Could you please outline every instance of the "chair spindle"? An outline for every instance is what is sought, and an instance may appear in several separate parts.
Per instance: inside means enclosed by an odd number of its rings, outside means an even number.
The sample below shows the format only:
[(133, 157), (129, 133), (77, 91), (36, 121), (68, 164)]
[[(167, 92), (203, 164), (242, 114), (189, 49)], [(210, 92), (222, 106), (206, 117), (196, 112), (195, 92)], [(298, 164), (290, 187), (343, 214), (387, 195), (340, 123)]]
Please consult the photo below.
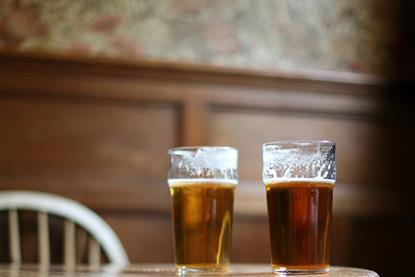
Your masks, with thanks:
[(64, 224), (64, 263), (65, 267), (70, 269), (74, 268), (76, 263), (75, 246), (75, 223), (71, 221), (65, 219)]
[(89, 258), (89, 265), (91, 268), (95, 268), (99, 266), (100, 265), (101, 255), (100, 257), (101, 252), (100, 251), (100, 247), (98, 243), (95, 239), (91, 237), (89, 240), (89, 254), (88, 252)]
[(49, 231), (48, 216), (47, 214), (43, 212), (39, 212), (38, 215), (38, 244), (40, 266), (47, 267), (50, 265), (50, 252)]
[(18, 264), (21, 263), (20, 241), (19, 228), (18, 213), (16, 209), (11, 209), (8, 214), (9, 218), (9, 227), (10, 249), (10, 256), (12, 263)]

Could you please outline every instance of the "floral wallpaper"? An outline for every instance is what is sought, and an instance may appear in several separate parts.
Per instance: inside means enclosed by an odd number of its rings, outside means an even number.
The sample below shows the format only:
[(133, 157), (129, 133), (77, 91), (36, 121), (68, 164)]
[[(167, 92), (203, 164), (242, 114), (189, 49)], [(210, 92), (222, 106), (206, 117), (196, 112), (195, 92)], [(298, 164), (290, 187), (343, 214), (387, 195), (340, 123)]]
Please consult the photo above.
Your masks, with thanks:
[(391, 1), (383, 0), (227, 0), (34, 0), (0, 0), (0, 49), (14, 49), (25, 51), (57, 52), (71, 54), (93, 56), (97, 55), (117, 58), (155, 60), (210, 64), (243, 68), (256, 68), (268, 70), (314, 69), (373, 73), (383, 73), (394, 41), (387, 36), (392, 20), (378, 12), (380, 6), (387, 11)]

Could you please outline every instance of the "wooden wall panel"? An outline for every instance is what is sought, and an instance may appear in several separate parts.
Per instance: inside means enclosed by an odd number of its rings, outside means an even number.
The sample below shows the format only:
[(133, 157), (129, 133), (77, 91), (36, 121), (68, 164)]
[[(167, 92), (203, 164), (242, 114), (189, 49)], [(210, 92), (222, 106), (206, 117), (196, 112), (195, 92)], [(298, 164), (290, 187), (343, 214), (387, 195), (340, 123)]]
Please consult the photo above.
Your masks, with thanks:
[(141, 263), (146, 263), (150, 262), (157, 263), (172, 263), (174, 260), (172, 226), (169, 213), (158, 213), (154, 214), (130, 213), (123, 214), (104, 212), (100, 214), (119, 236), (129, 256), (134, 262)]
[(240, 217), (236, 216), (234, 219), (232, 247), (231, 254), (231, 259), (233, 262), (250, 263), (268, 263), (270, 260), (270, 251), (268, 223), (265, 217), (261, 217), (257, 218), (253, 217)]
[(177, 144), (177, 131), (175, 127), (178, 120), (177, 112), (171, 106), (130, 104), (125, 103), (113, 104), (94, 102), (88, 103), (76, 101), (58, 101), (18, 99), (0, 99), (0, 122), (1, 134), (0, 153), (0, 176), (12, 176), (42, 178), (55, 178), (68, 180), (91, 179), (110, 179), (122, 186), (123, 180), (144, 180), (152, 179), (165, 180), (167, 169), (166, 153), (167, 149)]
[[(5, 98), (0, 99), (0, 127), (1, 131), (0, 156), (0, 183), (3, 189), (40, 189), (72, 198), (96, 209), (125, 209), (130, 210), (136, 207), (148, 209), (166, 209), (167, 205), (159, 205), (163, 201), (155, 201), (150, 198), (159, 200), (162, 196), (167, 197), (165, 182), (167, 167), (166, 153), (168, 148), (177, 145), (179, 116), (175, 106), (149, 103), (126, 103), (120, 102), (110, 103), (97, 100), (87, 101), (78, 98), (72, 100), (52, 99), (46, 98), (39, 99)], [(136, 194), (146, 195), (143, 201), (136, 201)]]
[[(241, 180), (236, 191), (232, 254), (234, 262), (269, 262), (269, 239), (264, 186), (261, 181), (261, 145), (266, 141), (296, 139), (331, 139), (337, 142), (338, 180), (335, 191), (333, 229), (332, 260), (334, 264), (366, 267), (388, 273), (395, 268), (387, 263), (408, 266), (411, 262), (399, 256), (410, 257), (410, 249), (400, 249), (399, 244), (387, 243), (384, 258), (377, 260), (384, 239), (401, 233), (406, 236), (415, 228), (411, 221), (413, 208), (413, 191), (409, 177), (412, 167), (394, 145), (407, 149), (411, 142), (409, 121), (399, 116), (399, 108), (390, 108), (391, 104), (384, 99), (398, 99), (388, 80), (366, 75), (326, 72), (304, 72), (300, 75), (156, 63), (135, 63), (121, 61), (0, 52), (0, 190), (23, 189), (56, 193), (81, 202), (99, 213), (114, 229), (125, 246), (132, 262), (173, 262), (170, 202), (166, 181), (168, 148), (180, 145), (229, 145), (240, 149), (239, 175)], [(54, 262), (61, 262), (60, 235), (53, 246)], [(57, 235), (61, 226), (54, 224), (50, 233)], [(0, 261), (8, 261), (4, 255), (0, 255)], [(5, 222), (0, 212), (0, 224)], [(27, 261), (35, 261), (32, 255)]]
[(213, 112), (211, 127), (211, 134), (212, 144), (225, 145), (232, 145), (241, 149), (239, 165), (241, 180), (261, 181), (262, 175), (262, 144), (266, 142), (281, 140), (310, 139), (319, 140), (323, 139), (335, 141), (337, 145), (336, 151), (337, 179), (338, 183), (359, 184), (377, 184), (383, 181), (383, 176), (376, 174), (382, 169), (381, 148), (374, 142), (382, 138), (381, 125), (369, 120), (351, 118), (343, 116), (330, 116), (323, 114), (310, 114), (288, 113), (253, 111), (236, 111), (220, 109)]

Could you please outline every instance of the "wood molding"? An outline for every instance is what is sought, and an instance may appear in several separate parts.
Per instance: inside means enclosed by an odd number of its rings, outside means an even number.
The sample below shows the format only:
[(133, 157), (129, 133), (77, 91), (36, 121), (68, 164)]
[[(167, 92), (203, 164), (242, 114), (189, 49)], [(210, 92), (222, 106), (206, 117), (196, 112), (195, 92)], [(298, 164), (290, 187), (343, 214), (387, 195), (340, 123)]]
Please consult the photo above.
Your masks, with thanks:
[[(71, 101), (104, 101), (125, 103), (140, 102), (169, 103), (181, 105), (189, 112), (206, 110), (206, 106), (217, 107), (287, 111), (293, 112), (348, 116), (376, 116), (385, 111), (381, 101), (383, 93), (386, 89), (388, 80), (378, 77), (360, 74), (311, 71), (300, 73), (273, 73), (261, 71), (252, 71), (205, 66), (187, 65), (168, 63), (117, 61), (109, 59), (76, 58), (67, 56), (34, 54), (10, 52), (0, 52), (0, 96), (5, 97), (25, 97)], [(203, 109), (192, 108), (196, 105), (206, 105)], [(203, 121), (205, 116), (201, 113), (196, 116)], [(194, 124), (183, 121), (183, 124)]]
[(79, 56), (32, 52), (8, 51), (2, 50), (0, 54), (0, 62), (2, 66), (1, 72), (25, 69), (29, 71), (36, 69), (38, 73), (44, 72), (60, 74), (74, 74), (79, 77), (82, 71), (89, 76), (98, 75), (115, 78), (134, 78), (159, 79), (173, 81), (184, 81), (198, 83), (204, 83), (234, 86), (251, 86), (275, 88), (289, 88), (308, 91), (313, 90), (317, 91), (347, 93), (360, 93), (367, 94), (372, 92), (368, 88), (376, 90), (390, 83), (390, 79), (374, 75), (348, 72), (308, 70), (276, 71), (245, 69), (196, 64), (188, 64), (169, 62), (145, 61), (136, 61), (98, 57), (91, 58)]

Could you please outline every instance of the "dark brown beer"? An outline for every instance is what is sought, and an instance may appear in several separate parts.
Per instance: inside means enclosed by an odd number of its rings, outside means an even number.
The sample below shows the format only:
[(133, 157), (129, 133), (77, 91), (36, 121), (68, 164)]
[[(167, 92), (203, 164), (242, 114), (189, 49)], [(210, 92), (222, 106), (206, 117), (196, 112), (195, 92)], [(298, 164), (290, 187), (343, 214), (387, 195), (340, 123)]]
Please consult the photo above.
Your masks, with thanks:
[(276, 182), (271, 181), (266, 183), (267, 198), (272, 254), (272, 264), (274, 270), (286, 270), (290, 271), (305, 270), (323, 270), (328, 268), (329, 264), (329, 242), (331, 221), (333, 192), (334, 182), (314, 181), (310, 179), (296, 179)]
[(233, 200), (235, 185), (233, 184), (221, 182), (213, 182), (208, 180), (192, 181), (186, 180), (186, 182), (174, 181), (169, 180), (170, 192), (172, 198), (174, 231), (176, 258), (176, 266), (183, 269), (187, 268), (205, 270), (226, 270), (228, 267), (231, 241), (233, 206)]

